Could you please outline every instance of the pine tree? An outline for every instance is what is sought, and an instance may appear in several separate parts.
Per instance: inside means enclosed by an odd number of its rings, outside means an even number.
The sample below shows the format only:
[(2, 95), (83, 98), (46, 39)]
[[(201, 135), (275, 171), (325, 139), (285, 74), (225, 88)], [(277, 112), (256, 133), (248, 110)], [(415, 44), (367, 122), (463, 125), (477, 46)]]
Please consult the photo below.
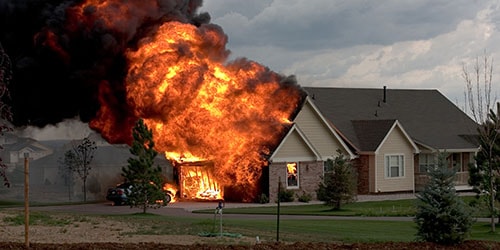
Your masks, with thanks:
[(133, 129), (133, 141), (130, 150), (131, 154), (135, 156), (128, 159), (128, 166), (122, 169), (125, 180), (128, 183), (132, 185), (127, 196), (131, 207), (141, 207), (144, 213), (146, 213), (148, 207), (156, 208), (158, 200), (165, 200), (165, 194), (163, 191), (163, 180), (160, 166), (154, 166), (154, 158), (158, 155), (154, 148), (154, 144), (152, 130), (146, 126), (142, 119), (139, 119)]
[(446, 167), (446, 153), (440, 153), (437, 167), (428, 169), (428, 177), (430, 178), (423, 191), (417, 194), (417, 211), (415, 219), (417, 226), (417, 240), (432, 242), (445, 245), (453, 245), (461, 243), (468, 237), (473, 221), (472, 214), (472, 210), (458, 195), (454, 187), (453, 180), (456, 170), (452, 169)]
[(318, 183), (317, 196), (319, 200), (324, 201), (325, 205), (331, 206), (333, 210), (339, 210), (342, 204), (353, 202), (356, 198), (356, 187), (355, 174), (352, 166), (347, 158), (338, 150), (338, 155), (333, 159), (327, 159), (326, 164), (327, 171), (324, 173), (323, 182)]
[(469, 184), (473, 187), (473, 191), (477, 193), (477, 198), (481, 198), (485, 200), (490, 214), (490, 221), (491, 231), (495, 233), (495, 223), (494, 219), (496, 215), (500, 216), (495, 205), (495, 201), (500, 201), (500, 137), (498, 132), (500, 127), (500, 118), (498, 112), (500, 112), (500, 106), (496, 113), (491, 109), (488, 115), (488, 119), (478, 129), (480, 136), (479, 135), (480, 150), (475, 157), (476, 164), (469, 164)]

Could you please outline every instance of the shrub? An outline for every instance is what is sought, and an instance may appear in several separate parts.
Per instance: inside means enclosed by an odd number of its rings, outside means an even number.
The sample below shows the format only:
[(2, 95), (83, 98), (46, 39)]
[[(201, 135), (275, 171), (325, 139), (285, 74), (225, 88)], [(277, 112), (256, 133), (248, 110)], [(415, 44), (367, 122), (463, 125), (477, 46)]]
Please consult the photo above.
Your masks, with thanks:
[(257, 203), (263, 204), (268, 203), (269, 203), (269, 197), (265, 194), (263, 193), (257, 197)]
[(312, 195), (307, 193), (304, 190), (300, 196), (298, 194), (297, 197), (299, 202), (303, 202), (307, 203), (312, 200)]
[(295, 191), (291, 190), (282, 189), (278, 194), (278, 198), (280, 202), (293, 202), (294, 200), (294, 192)]

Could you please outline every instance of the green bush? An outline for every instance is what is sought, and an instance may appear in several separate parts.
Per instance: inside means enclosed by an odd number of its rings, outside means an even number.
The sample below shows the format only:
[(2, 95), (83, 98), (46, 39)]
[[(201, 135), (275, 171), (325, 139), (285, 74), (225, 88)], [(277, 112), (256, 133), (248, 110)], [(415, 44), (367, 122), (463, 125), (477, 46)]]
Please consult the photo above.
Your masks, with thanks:
[(293, 202), (294, 200), (294, 192), (293, 190), (289, 190), (283, 189), (285, 190), (281, 190), (278, 195), (278, 198), (280, 202)]
[(304, 190), (300, 196), (298, 194), (297, 197), (299, 202), (303, 202), (307, 203), (312, 200), (312, 195), (307, 193)]
[(257, 203), (263, 204), (268, 203), (269, 203), (269, 197), (265, 194), (263, 193), (257, 197)]

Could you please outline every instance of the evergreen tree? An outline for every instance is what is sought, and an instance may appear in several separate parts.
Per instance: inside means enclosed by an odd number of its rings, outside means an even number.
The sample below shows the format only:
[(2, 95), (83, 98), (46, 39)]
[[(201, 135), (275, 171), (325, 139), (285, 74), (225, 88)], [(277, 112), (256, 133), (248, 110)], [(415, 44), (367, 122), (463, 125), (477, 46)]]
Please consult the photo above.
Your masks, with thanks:
[(154, 159), (157, 155), (157, 153), (154, 149), (154, 144), (152, 130), (147, 127), (141, 118), (139, 119), (133, 129), (133, 141), (130, 150), (131, 154), (135, 156), (128, 159), (128, 166), (123, 168), (122, 169), (124, 178), (127, 183), (131, 184), (131, 187), (127, 196), (131, 207), (141, 207), (144, 213), (146, 213), (148, 207), (157, 207), (156, 201), (160, 200), (165, 201), (165, 194), (163, 191), (163, 180), (160, 166), (154, 166)]
[(355, 201), (356, 197), (356, 175), (350, 162), (340, 150), (337, 150), (338, 155), (333, 159), (327, 159), (325, 166), (325, 173), (323, 177), (323, 181), (319, 183), (318, 188), (316, 191), (319, 200), (324, 201), (325, 205), (332, 207), (333, 210), (340, 210), (341, 205)]
[(498, 132), (500, 128), (500, 117), (492, 109), (488, 115), (488, 120), (483, 123), (479, 128), (479, 135), (480, 150), (475, 157), (476, 164), (469, 164), (469, 184), (473, 187), (473, 191), (477, 193), (477, 198), (482, 198), (486, 201), (490, 215), (491, 231), (495, 233), (495, 224), (494, 219), (498, 212), (495, 206), (495, 201), (500, 201), (500, 140)]
[(446, 245), (452, 245), (461, 243), (468, 237), (473, 221), (472, 214), (472, 210), (458, 195), (454, 187), (453, 179), (457, 170), (451, 169), (446, 167), (446, 157), (445, 153), (439, 153), (438, 166), (428, 169), (428, 175), (429, 179), (423, 191), (417, 194), (417, 210), (415, 220), (417, 227), (417, 239), (420, 240)]

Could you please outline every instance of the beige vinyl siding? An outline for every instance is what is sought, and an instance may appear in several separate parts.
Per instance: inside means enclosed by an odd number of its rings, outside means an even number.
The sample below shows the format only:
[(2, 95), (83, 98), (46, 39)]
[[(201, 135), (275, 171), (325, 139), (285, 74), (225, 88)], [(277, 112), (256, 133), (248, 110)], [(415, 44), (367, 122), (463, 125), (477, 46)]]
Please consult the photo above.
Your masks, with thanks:
[(280, 147), (273, 157), (273, 161), (277, 162), (292, 161), (317, 160), (315, 155), (301, 137), (297, 131), (293, 131), (285, 140)]
[(336, 152), (339, 148), (342, 149), (343, 153), (347, 154), (340, 143), (335, 136), (324, 123), (321, 118), (308, 102), (301, 110), (294, 120), (299, 126), (302, 131), (313, 145), (323, 159), (332, 158), (337, 154)]
[[(392, 192), (413, 190), (414, 166), (414, 161), (413, 148), (404, 135), (399, 127), (396, 127), (389, 135), (385, 142), (380, 148), (376, 157), (376, 192)], [(385, 162), (385, 155), (398, 155), (400, 154), (404, 155), (404, 177), (386, 177)]]

